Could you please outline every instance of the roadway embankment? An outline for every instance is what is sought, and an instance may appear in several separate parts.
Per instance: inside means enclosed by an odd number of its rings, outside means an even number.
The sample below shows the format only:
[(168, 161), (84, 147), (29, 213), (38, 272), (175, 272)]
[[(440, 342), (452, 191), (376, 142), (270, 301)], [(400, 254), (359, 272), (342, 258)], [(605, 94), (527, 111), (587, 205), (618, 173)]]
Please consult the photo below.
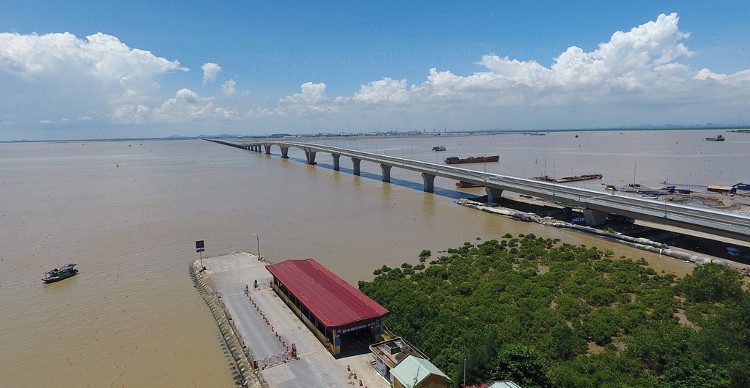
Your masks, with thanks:
[(252, 388), (267, 386), (253, 367), (252, 357), (247, 350), (246, 346), (233, 321), (229, 312), (223, 302), (214, 282), (206, 272), (205, 262), (199, 259), (191, 265), (189, 270), (196, 287), (208, 306), (220, 330), (224, 347), (229, 351), (233, 364), (233, 375), (238, 386)]
[(635, 248), (662, 255), (692, 262), (698, 264), (712, 263), (724, 266), (730, 265), (727, 261), (717, 258), (708, 257), (695, 254), (690, 252), (674, 249), (667, 245), (647, 239), (632, 237), (619, 233), (595, 228), (583, 225), (579, 225), (547, 217), (540, 216), (534, 213), (525, 212), (503, 207), (492, 206), (488, 206), (480, 202), (463, 199), (457, 201), (458, 204), (494, 214), (500, 215), (527, 222), (535, 222), (543, 225), (579, 231)]

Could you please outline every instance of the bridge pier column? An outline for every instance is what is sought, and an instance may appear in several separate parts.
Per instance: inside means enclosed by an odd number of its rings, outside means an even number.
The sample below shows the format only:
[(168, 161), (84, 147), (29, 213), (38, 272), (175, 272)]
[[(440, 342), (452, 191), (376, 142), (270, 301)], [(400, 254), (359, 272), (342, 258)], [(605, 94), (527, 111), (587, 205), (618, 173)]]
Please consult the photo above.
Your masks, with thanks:
[(571, 207), (564, 207), (563, 210), (563, 217), (565, 221), (571, 221), (573, 217), (573, 212)]
[(340, 154), (332, 153), (333, 163), (333, 169), (336, 171), (340, 171)]
[(271, 155), (271, 145), (269, 144), (264, 144), (265, 152), (265, 154), (270, 155)]
[(428, 174), (426, 173), (421, 173), (422, 176), (424, 184), (423, 190), (430, 193), (434, 192), (434, 183), (435, 175)]
[(356, 158), (352, 158), (353, 170), (353, 174), (357, 176), (360, 176), (361, 171), (360, 170), (361, 159)]
[(382, 181), (390, 183), (391, 181), (390, 174), (391, 168), (392, 166), (384, 164), (381, 164), (382, 176)]
[(487, 203), (490, 204), (495, 203), (495, 204), (500, 202), (503, 190), (498, 188), (486, 187), (485, 190), (487, 194)]
[(258, 152), (260, 152), (260, 145), (256, 144), (254, 145), (253, 146), (253, 151)]
[(316, 164), (315, 159), (316, 155), (316, 151), (306, 150), (305, 149), (306, 159), (306, 163), (310, 165), (314, 165)]
[(608, 214), (607, 212), (591, 209), (584, 209), (583, 212), (586, 220), (586, 224), (590, 226), (600, 226), (605, 224)]
[(281, 146), (281, 150), (282, 158), (287, 159), (288, 159), (288, 153), (289, 147), (287, 146)]

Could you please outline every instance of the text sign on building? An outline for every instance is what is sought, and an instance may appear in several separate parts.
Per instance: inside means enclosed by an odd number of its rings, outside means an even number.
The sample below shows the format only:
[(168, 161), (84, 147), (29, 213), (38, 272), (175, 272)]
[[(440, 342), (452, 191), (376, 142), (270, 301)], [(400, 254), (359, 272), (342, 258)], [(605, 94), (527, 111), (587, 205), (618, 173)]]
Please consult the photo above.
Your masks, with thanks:
[(337, 330), (338, 333), (342, 334), (362, 329), (371, 327), (376, 326), (379, 324), (379, 320), (376, 320), (371, 322), (358, 325), (345, 328)]

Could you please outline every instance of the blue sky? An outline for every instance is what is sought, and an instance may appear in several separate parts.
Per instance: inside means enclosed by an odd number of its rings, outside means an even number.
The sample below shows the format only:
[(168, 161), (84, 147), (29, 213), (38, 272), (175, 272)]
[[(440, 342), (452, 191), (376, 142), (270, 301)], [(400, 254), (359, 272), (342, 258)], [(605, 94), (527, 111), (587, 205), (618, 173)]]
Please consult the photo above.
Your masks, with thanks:
[[(600, 2), (465, 2), (260, 2), (164, 4), (143, 1), (117, 2), (24, 2), (6, 2), (0, 12), (0, 33), (11, 33), (4, 43), (0, 40), (0, 62), (0, 88), (19, 91), (17, 96), (5, 92), (6, 112), (0, 106), (0, 139), (95, 135), (110, 136), (184, 134), (215, 132), (316, 131), (327, 127), (337, 130), (404, 129), (446, 127), (453, 129), (585, 127), (673, 123), (698, 124), (705, 122), (747, 123), (747, 97), (741, 90), (747, 81), (742, 71), (750, 68), (750, 5), (741, 1), (707, 2), (680, 1)], [(671, 49), (665, 45), (685, 45), (687, 52), (650, 63), (650, 70), (669, 62), (690, 68), (679, 77), (691, 80), (704, 67), (730, 86), (693, 87), (698, 91), (714, 88), (716, 95), (727, 94), (743, 102), (714, 114), (685, 116), (682, 112), (691, 111), (677, 75), (656, 77), (665, 83), (659, 90), (645, 90), (626, 77), (645, 70), (620, 70), (608, 79), (578, 81), (573, 87), (559, 80), (552, 83), (566, 92), (545, 93), (552, 84), (539, 81), (543, 70), (521, 64), (523, 76), (518, 76), (518, 65), (489, 68), (482, 57), (493, 54), (508, 61), (533, 62), (548, 70), (571, 45), (591, 54), (617, 31), (627, 31), (676, 12), (676, 40), (659, 34), (658, 50), (646, 57), (662, 56)], [(65, 56), (79, 60), (81, 55), (69, 50), (57, 55), (56, 72), (45, 58), (29, 58), (46, 55), (43, 48), (20, 53), (6, 48), (18, 46), (16, 38), (68, 32), (83, 42), (98, 31), (114, 38), (131, 49), (144, 50), (178, 65), (138, 72), (140, 86), (128, 89), (128, 97), (109, 82), (125, 76), (111, 73), (106, 87), (90, 88), (90, 68), (67, 64)], [(435, 103), (435, 96), (445, 99), (446, 93), (425, 92), (414, 88), (433, 87), (427, 79), (431, 68), (469, 79), (452, 80), (452, 93), (461, 104)], [(91, 108), (60, 108), (73, 96), (92, 95)], [(215, 80), (204, 82), (201, 65), (212, 62), (222, 67)], [(498, 91), (494, 94), (477, 96), (475, 84), (485, 71), (496, 76), (480, 89)], [(406, 82), (371, 85), (380, 98), (362, 98), (362, 86), (383, 79)], [(25, 64), (44, 63), (46, 72), (19, 73), (20, 56)], [(144, 114), (124, 119), (117, 106), (143, 107)], [(520, 103), (498, 97), (526, 93), (528, 88), (536, 89)], [(444, 112), (446, 104), (457, 107), (456, 114), (436, 118), (435, 112)], [(596, 111), (589, 118), (565, 111), (570, 108)], [(653, 106), (679, 100), (678, 108), (653, 110)], [(586, 95), (570, 92), (582, 85), (589, 88)], [(232, 94), (220, 88), (232, 79)], [(641, 49), (637, 42), (616, 50)], [(55, 99), (46, 95), (49, 88), (60, 94)], [(157, 89), (144, 84), (148, 79), (158, 84)], [(628, 112), (613, 112), (614, 103)], [(535, 106), (549, 112), (541, 118)], [(113, 63), (105, 57), (97, 57), (101, 63)], [(170, 113), (180, 114), (180, 119), (169, 118)], [(537, 72), (529, 82), (528, 71)], [(619, 77), (613, 91), (612, 77)], [(113, 98), (103, 105), (102, 98)]]

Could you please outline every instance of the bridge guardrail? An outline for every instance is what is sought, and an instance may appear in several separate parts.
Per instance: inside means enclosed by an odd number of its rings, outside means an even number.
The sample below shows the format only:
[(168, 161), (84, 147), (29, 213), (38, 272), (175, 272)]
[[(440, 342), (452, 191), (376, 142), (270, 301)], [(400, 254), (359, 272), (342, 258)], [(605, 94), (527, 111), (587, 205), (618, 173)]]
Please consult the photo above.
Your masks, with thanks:
[(601, 208), (641, 214), (693, 224), (715, 227), (724, 227), (737, 233), (750, 237), (750, 217), (709, 209), (702, 209), (674, 203), (657, 203), (650, 200), (614, 193), (603, 192), (561, 184), (479, 171), (392, 156), (311, 143), (289, 142), (262, 142), (258, 144), (268, 144), (289, 147), (295, 147), (321, 152), (334, 153), (348, 157), (352, 157), (376, 163), (380, 163), (451, 179), (472, 181), (484, 183), (488, 187), (492, 187), (566, 201), (592, 208)]

